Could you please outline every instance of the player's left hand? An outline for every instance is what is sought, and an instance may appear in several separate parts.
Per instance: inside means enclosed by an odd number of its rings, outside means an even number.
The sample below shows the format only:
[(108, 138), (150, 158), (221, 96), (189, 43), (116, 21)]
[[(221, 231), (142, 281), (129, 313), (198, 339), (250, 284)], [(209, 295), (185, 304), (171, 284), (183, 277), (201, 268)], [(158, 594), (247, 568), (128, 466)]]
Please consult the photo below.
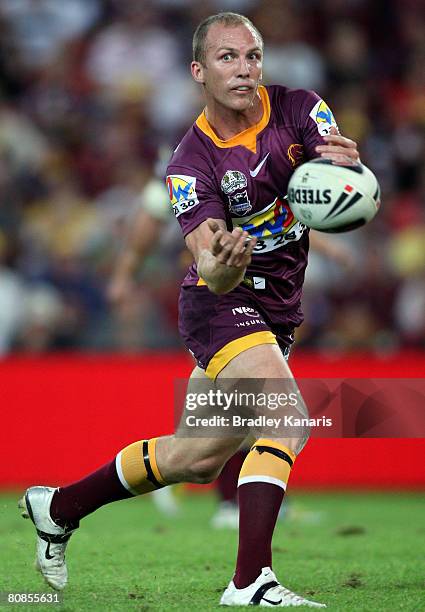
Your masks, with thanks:
[(360, 161), (360, 158), (356, 142), (339, 134), (338, 130), (333, 125), (330, 130), (330, 134), (323, 137), (327, 144), (318, 145), (315, 150), (324, 158), (331, 159), (334, 164), (341, 165), (353, 164)]
[(227, 266), (242, 269), (247, 267), (251, 262), (251, 257), (256, 241), (255, 237), (251, 238), (247, 232), (242, 230), (240, 227), (234, 228), (232, 232), (223, 230), (214, 219), (208, 219), (208, 228), (212, 231), (213, 235), (211, 239), (210, 250), (218, 262)]

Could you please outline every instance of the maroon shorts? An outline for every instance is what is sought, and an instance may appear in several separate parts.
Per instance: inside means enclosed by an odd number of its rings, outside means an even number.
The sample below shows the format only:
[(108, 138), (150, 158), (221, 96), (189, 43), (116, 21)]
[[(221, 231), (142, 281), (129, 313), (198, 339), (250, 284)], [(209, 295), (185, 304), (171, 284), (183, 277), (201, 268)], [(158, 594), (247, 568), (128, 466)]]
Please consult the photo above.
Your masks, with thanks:
[(293, 342), (294, 323), (271, 323), (260, 304), (251, 293), (234, 291), (223, 295), (215, 295), (205, 286), (183, 286), (180, 293), (179, 304), (179, 332), (186, 346), (196, 360), (200, 368), (204, 369), (208, 377), (215, 379), (218, 374), (236, 355), (253, 346), (266, 343), (278, 344), (286, 357)]

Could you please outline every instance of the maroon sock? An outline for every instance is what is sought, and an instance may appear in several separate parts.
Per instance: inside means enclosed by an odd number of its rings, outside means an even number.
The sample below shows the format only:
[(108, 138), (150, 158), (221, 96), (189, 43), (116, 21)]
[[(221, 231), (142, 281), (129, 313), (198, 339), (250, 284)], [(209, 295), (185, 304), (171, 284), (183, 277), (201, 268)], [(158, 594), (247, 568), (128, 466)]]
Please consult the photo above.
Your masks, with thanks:
[(236, 572), (233, 580), (237, 588), (244, 588), (254, 582), (261, 572), (262, 567), (271, 567), (272, 561), (271, 543), (275, 525), (284, 494), (284, 490), (280, 486), (263, 482), (244, 483), (238, 488), (240, 513), (239, 526), (239, 543)]
[(248, 451), (239, 451), (228, 460), (216, 482), (217, 491), (221, 502), (229, 502), (237, 504), (237, 487), (238, 477), (245, 459)]
[(131, 493), (122, 485), (117, 474), (114, 460), (77, 482), (65, 487), (61, 487), (53, 495), (50, 511), (51, 518), (61, 527), (76, 528), (80, 520), (100, 507), (111, 502), (132, 497)]

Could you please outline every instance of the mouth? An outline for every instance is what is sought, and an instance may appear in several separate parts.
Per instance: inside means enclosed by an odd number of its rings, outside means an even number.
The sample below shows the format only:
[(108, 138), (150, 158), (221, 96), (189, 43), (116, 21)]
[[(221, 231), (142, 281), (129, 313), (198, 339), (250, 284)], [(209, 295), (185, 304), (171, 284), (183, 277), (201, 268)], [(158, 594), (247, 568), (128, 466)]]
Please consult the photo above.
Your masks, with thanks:
[(253, 89), (253, 87), (248, 85), (239, 85), (239, 86), (231, 88), (231, 92), (235, 93), (239, 95), (245, 95), (249, 93), (252, 93)]

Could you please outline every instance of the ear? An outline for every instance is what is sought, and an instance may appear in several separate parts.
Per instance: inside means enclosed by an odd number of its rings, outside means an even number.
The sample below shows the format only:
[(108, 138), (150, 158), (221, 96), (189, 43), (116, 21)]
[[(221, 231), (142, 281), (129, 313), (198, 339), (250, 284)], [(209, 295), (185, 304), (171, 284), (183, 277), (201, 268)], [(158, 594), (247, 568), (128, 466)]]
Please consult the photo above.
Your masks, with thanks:
[(204, 66), (199, 62), (193, 61), (191, 64), (191, 70), (192, 76), (197, 83), (203, 84), (204, 82)]

